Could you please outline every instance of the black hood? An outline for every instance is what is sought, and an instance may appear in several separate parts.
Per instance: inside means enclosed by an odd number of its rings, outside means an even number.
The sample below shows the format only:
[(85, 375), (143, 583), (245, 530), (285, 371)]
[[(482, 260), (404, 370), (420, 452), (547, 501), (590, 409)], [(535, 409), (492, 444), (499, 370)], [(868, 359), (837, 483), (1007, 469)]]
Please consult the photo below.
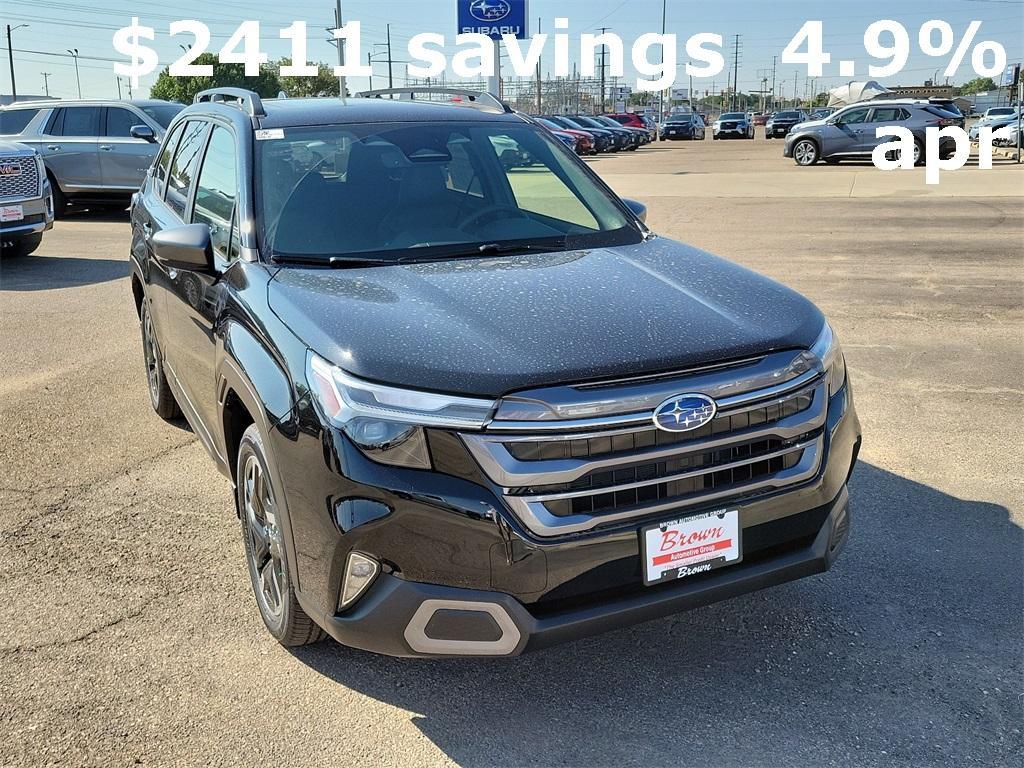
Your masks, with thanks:
[(787, 288), (735, 264), (668, 239), (656, 238), (637, 245), (570, 252), (351, 269), (281, 268), (269, 285), (269, 303), (278, 316), (313, 350), (353, 374), (370, 380), (435, 391), (494, 397), (519, 389), (676, 370), (791, 348), (809, 348), (820, 332), (825, 319), (809, 301)]

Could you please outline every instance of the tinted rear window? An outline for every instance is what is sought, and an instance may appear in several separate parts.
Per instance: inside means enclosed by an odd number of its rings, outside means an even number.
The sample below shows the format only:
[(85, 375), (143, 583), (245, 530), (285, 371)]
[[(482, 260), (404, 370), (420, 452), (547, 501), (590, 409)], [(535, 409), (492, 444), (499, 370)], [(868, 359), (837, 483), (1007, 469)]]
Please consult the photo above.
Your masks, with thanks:
[(28, 124), (38, 113), (40, 109), (16, 109), (0, 111), (0, 134), (7, 135), (21, 133)]

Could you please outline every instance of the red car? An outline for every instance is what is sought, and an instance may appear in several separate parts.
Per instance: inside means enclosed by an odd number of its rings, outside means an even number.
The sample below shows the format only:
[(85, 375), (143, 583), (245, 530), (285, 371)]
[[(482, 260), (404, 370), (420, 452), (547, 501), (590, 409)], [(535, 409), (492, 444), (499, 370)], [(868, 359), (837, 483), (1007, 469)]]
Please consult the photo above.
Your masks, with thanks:
[(755, 112), (753, 119), (753, 124), (756, 126), (764, 126), (769, 118), (769, 114), (767, 113)]
[(640, 115), (633, 113), (612, 113), (604, 116), (611, 118), (625, 127), (643, 129), (650, 132), (652, 139), (656, 137), (656, 129), (652, 128), (651, 124)]

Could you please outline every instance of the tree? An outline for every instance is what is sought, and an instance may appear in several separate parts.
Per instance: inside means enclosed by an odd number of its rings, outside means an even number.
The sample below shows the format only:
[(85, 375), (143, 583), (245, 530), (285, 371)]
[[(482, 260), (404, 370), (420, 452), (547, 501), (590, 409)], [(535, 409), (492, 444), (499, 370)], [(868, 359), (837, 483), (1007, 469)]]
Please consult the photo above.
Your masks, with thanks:
[(339, 93), (339, 83), (337, 78), (333, 73), (333, 68), (328, 65), (321, 63), (317, 63), (318, 73), (314, 76), (284, 76), (280, 74), (280, 68), (291, 64), (291, 59), (283, 58), (272, 65), (281, 89), (290, 97), (294, 98), (311, 97), (337, 97)]
[(959, 89), (961, 95), (967, 95), (990, 91), (997, 90), (997, 85), (990, 77), (978, 77), (966, 83)]
[(244, 74), (244, 64), (220, 64), (214, 54), (204, 53), (196, 58), (193, 64), (206, 65), (213, 65), (213, 77), (171, 76), (167, 67), (162, 71), (150, 92), (151, 98), (175, 101), (186, 104), (192, 103), (196, 94), (203, 90), (218, 87), (239, 87), (254, 91), (262, 97), (275, 97), (281, 89), (275, 67), (263, 67), (258, 75), (249, 77)]

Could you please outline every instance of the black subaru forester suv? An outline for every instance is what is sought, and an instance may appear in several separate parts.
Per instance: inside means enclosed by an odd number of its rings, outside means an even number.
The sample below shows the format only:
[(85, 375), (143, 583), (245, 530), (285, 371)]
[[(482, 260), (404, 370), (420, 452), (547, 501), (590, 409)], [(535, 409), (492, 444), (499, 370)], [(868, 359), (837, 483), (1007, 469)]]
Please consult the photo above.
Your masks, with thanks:
[(820, 312), (799, 294), (727, 261), (651, 233), (641, 204), (622, 200), (542, 128), (483, 94), (409, 91), (342, 100), (262, 100), (246, 90), (206, 91), (176, 118), (132, 207), (132, 288), (141, 323), (149, 390), (159, 416), (184, 417), (233, 485), (256, 602), (268, 630), (286, 646), (308, 643), (328, 634), (347, 645), (392, 655), (511, 655), (664, 615), (826, 570), (845, 541), (849, 524), (847, 484), (862, 439), (840, 347)]

